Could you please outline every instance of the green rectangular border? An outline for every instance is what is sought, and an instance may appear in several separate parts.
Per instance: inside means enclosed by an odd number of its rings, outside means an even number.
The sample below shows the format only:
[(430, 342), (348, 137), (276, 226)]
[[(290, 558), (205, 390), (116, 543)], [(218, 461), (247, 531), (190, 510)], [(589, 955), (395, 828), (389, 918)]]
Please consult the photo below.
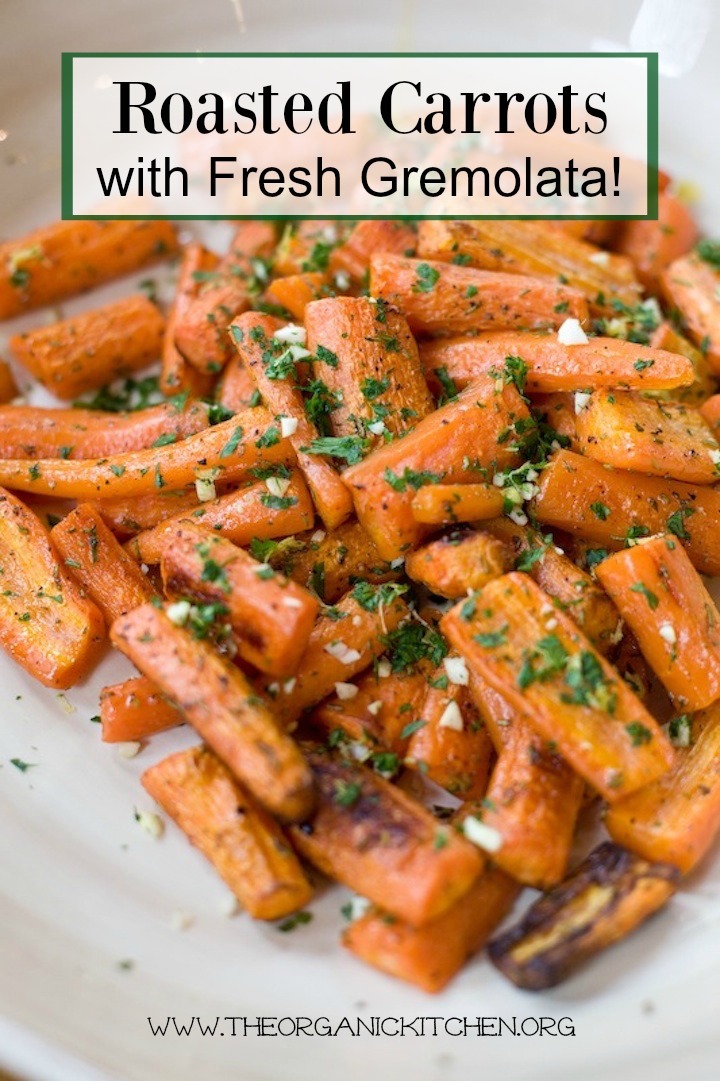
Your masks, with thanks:
[[(598, 220), (616, 221), (631, 220), (656, 220), (658, 215), (659, 109), (658, 53), (654, 52), (466, 52), (441, 53), (368, 52), (346, 53), (322, 52), (302, 53), (172, 52), (164, 53), (142, 52), (63, 52), (61, 56), (61, 216), (63, 220), (254, 220), (259, 215), (238, 215), (229, 219), (227, 214), (199, 216), (193, 215), (81, 215), (73, 213), (73, 63), (76, 58), (230, 58), (257, 57), (270, 59), (281, 58), (369, 58), (392, 57), (445, 58), (579, 58), (583, 59), (602, 58), (645, 59), (647, 78), (647, 209), (646, 215), (442, 215), (393, 215), (394, 220)], [(265, 220), (287, 221), (302, 220), (323, 220), (323, 215), (298, 214), (294, 215), (264, 215)], [(338, 220), (378, 220), (357, 215), (332, 215)]]

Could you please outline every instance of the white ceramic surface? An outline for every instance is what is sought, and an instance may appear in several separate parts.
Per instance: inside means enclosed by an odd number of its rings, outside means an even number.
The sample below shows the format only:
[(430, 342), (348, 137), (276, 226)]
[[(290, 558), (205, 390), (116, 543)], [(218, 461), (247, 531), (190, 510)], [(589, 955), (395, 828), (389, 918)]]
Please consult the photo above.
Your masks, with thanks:
[[(96, 714), (98, 688), (130, 671), (123, 660), (110, 657), (87, 685), (66, 694), (75, 711), (0, 657), (2, 716), (0, 727), (0, 1013), (0, 1065), (34, 1081), (188, 1081), (195, 1078), (252, 1081), (349, 1081), (411, 1072), (416, 1081), (464, 1081), (471, 1077), (520, 1079), (708, 1079), (717, 1076), (720, 868), (710, 866), (691, 880), (669, 908), (629, 940), (554, 992), (537, 997), (514, 991), (484, 960), (470, 965), (443, 995), (431, 999), (357, 964), (337, 946), (342, 894), (331, 890), (313, 908), (315, 920), (290, 935), (221, 914), (227, 893), (212, 871), (171, 827), (159, 842), (140, 832), (132, 810), (152, 808), (137, 782), (142, 769), (188, 741), (188, 735), (167, 734), (130, 762), (102, 744), (89, 716)], [(481, 50), (586, 48), (592, 41), (626, 43), (637, 5), (627, 0), (596, 3), (534, 0), (306, 3), (243, 0), (245, 32), (239, 27), (240, 3), (232, 0), (1, 0), (0, 16), (0, 125), (9, 135), (0, 145), (0, 234), (6, 237), (59, 214), (59, 53), (66, 50)], [(574, 1018), (576, 1035), (570, 1038), (311, 1038), (151, 1037), (146, 1017), (211, 1018), (217, 1015), (325, 1016), (549, 1016)], [(704, 185), (702, 213), (709, 228), (720, 219), (717, 148), (719, 12), (697, 66), (681, 80), (663, 82), (661, 97), (661, 154), (667, 167)], [(189, 930), (173, 929), (173, 912), (195, 918)], [(23, 774), (9, 763), (14, 756), (36, 765)]]

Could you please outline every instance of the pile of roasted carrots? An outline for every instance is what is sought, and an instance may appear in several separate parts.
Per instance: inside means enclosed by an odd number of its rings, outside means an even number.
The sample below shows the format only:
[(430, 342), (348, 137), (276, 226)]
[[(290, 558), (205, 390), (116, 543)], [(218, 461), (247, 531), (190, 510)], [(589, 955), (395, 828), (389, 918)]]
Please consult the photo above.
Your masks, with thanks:
[[(242, 222), (224, 256), (179, 240), (167, 222), (60, 222), (0, 247), (0, 318), (12, 319), (163, 259), (180, 260), (177, 287), (169, 312), (142, 293), (12, 337), (13, 368), (0, 368), (0, 642), (13, 659), (48, 687), (68, 688), (91, 672), (110, 642), (133, 662), (139, 675), (102, 691), (100, 713), (105, 742), (142, 742), (184, 722), (202, 741), (145, 771), (143, 786), (214, 866), (255, 919), (305, 922), (319, 872), (361, 894), (342, 941), (359, 958), (430, 991), (438, 991), (485, 944), (496, 967), (522, 988), (546, 988), (656, 912), (709, 850), (720, 822), (720, 616), (700, 575), (720, 575), (720, 244), (700, 239), (688, 209), (664, 182), (658, 222), (302, 222), (282, 230), (268, 222)], [(62, 402), (54, 410), (22, 404), (13, 381), (21, 366)], [(609, 836), (577, 866), (577, 823), (595, 813)], [(524, 886), (542, 891), (519, 923), (497, 933)], [(159, 359), (160, 376), (136, 374)]]

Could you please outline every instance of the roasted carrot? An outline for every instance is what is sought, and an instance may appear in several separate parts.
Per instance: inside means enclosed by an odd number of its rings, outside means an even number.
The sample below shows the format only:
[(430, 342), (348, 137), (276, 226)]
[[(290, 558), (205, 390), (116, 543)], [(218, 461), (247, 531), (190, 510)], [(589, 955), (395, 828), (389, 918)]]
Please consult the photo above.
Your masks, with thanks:
[(489, 866), (465, 895), (438, 917), (419, 928), (381, 911), (372, 910), (352, 922), (343, 934), (343, 944), (357, 957), (383, 972), (417, 986), (432, 994), (442, 990), (470, 958), (481, 950), (494, 930), (510, 911), (519, 892), (519, 886), (499, 869)]
[(183, 439), (208, 427), (208, 409), (204, 403), (178, 399), (145, 409), (127, 413), (112, 413), (82, 408), (54, 409), (23, 405), (0, 407), (0, 457), (8, 459), (41, 458), (86, 459), (124, 453), (149, 447), (156, 443), (166, 445)]
[(198, 243), (190, 243), (183, 249), (174, 301), (167, 315), (162, 350), (162, 365), (160, 377), (160, 387), (166, 395), (173, 395), (187, 390), (191, 394), (203, 396), (210, 392), (210, 377), (194, 368), (185, 361), (175, 342), (176, 327), (201, 287), (201, 280), (215, 271), (218, 260), (217, 256)]
[[(199, 504), (196, 498), (193, 508), (183, 508), (147, 530), (137, 534), (126, 546), (131, 555), (143, 563), (159, 563), (165, 547), (181, 524), (190, 522), (217, 533), (241, 547), (255, 541), (285, 536), (308, 529), (313, 522), (314, 510), (309, 493), (300, 474), (294, 471), (288, 478), (280, 477), (284, 492), (283, 496), (273, 495), (265, 479)], [(290, 482), (284, 489), (285, 479)]]
[(197, 494), (196, 487), (192, 486), (175, 490), (162, 489), (141, 495), (98, 500), (93, 503), (98, 509), (106, 522), (118, 537), (125, 538), (153, 528), (160, 523), (176, 515), (189, 515), (202, 506)]
[(76, 579), (104, 615), (109, 626), (115, 619), (151, 599), (154, 593), (152, 586), (137, 564), (121, 546), (96, 509), (88, 504), (81, 504), (52, 529), (51, 538), (71, 576)]
[(457, 530), (431, 542), (409, 554), (405, 562), (405, 571), (410, 578), (423, 584), (434, 593), (450, 599), (457, 599), (471, 590), (479, 589), (489, 581), (511, 569), (511, 563), (506, 546), (501, 540), (484, 532), (469, 530)]
[(258, 397), (257, 385), (253, 376), (243, 358), (237, 353), (232, 356), (225, 366), (217, 387), (216, 400), (222, 406), (235, 412), (245, 409), (252, 405)]
[(338, 297), (312, 302), (305, 311), (308, 350), (314, 355), (313, 375), (321, 379), (337, 402), (329, 418), (334, 436), (354, 436), (361, 434), (377, 440), (389, 433), (396, 436), (412, 427), (433, 409), (433, 402), (420, 366), (417, 347), (404, 317), (380, 301), (373, 301), (366, 297)]
[(570, 451), (558, 451), (552, 456), (549, 466), (542, 471), (538, 483), (540, 491), (534, 501), (534, 512), (540, 522), (582, 537), (597, 544), (620, 547), (624, 542), (667, 531), (682, 539), (694, 564), (701, 573), (720, 575), (720, 538), (718, 534), (720, 519), (720, 492), (710, 486), (695, 486), (640, 474), (615, 470)]
[(576, 418), (578, 449), (591, 458), (618, 468), (681, 480), (691, 484), (711, 484), (720, 479), (720, 447), (702, 414), (691, 406), (678, 402), (653, 400), (633, 393), (596, 391), (585, 400)]
[(14, 336), (10, 341), (10, 347), (16, 359), (53, 393), (63, 399), (70, 399), (150, 364), (160, 356), (164, 326), (164, 320), (158, 309), (142, 293), (97, 309), (86, 312), (71, 319)]
[(222, 476), (225, 481), (241, 480), (255, 467), (292, 461), (292, 449), (264, 409), (252, 409), (179, 442), (165, 446), (115, 455), (99, 460), (71, 461), (43, 459), (32, 463), (12, 459), (0, 461), (0, 482), (18, 490), (67, 498), (86, 499), (111, 498), (142, 494), (165, 488), (170, 491), (184, 487), (199, 478)]
[(412, 229), (404, 223), (384, 220), (370, 219), (356, 223), (342, 244), (334, 248), (330, 256), (330, 268), (336, 272), (344, 272), (357, 281), (362, 281), (368, 270), (372, 257), (380, 253), (384, 253), (408, 256), (414, 254), (417, 238)]
[(704, 712), (672, 719), (671, 726), (676, 742), (680, 744), (676, 768), (652, 784), (621, 800), (611, 808), (605, 820), (605, 825), (613, 839), (648, 860), (672, 864), (685, 874), (692, 870), (706, 855), (720, 827), (720, 709), (716, 703)]
[(141, 741), (163, 731), (183, 724), (184, 718), (175, 705), (168, 701), (151, 681), (143, 676), (128, 679), (120, 683), (104, 687), (100, 694), (100, 717), (103, 741), (111, 743)]
[[(281, 567), (288, 576), (303, 585), (308, 586), (326, 603), (333, 604), (350, 589), (354, 582), (363, 579), (377, 584), (395, 576), (390, 564), (382, 559), (373, 541), (361, 524), (354, 519), (346, 522), (333, 531), (318, 530), (292, 546), (287, 555), (280, 553)], [(267, 557), (274, 563), (276, 558), (271, 554)]]
[(598, 846), (567, 880), (533, 904), (519, 923), (492, 941), (489, 946), (490, 959), (508, 979), (524, 990), (542, 990), (557, 985), (579, 965), (608, 946), (623, 938), (666, 903), (677, 887), (679, 876), (675, 868), (667, 864), (648, 863), (624, 849), (608, 842)]
[(717, 297), (720, 286), (720, 275), (713, 261), (704, 259), (697, 253), (705, 250), (701, 244), (695, 253), (681, 257), (669, 265), (661, 275), (661, 286), (664, 297), (669, 306), (678, 311), (690, 337), (705, 355), (715, 374), (720, 373), (720, 302)]
[(16, 397), (19, 393), (11, 370), (8, 364), (4, 361), (0, 359), (0, 405), (4, 405)]
[(266, 299), (290, 313), (293, 318), (302, 321), (304, 317), (305, 309), (309, 303), (331, 293), (326, 275), (321, 272), (308, 272), (276, 278), (270, 283), (266, 292)]
[(704, 401), (700, 408), (701, 413), (706, 422), (715, 434), (720, 426), (720, 394), (714, 394)]
[(650, 221), (643, 220), (623, 222), (620, 234), (614, 245), (614, 249), (632, 261), (638, 277), (647, 291), (651, 293), (658, 292), (660, 274), (672, 262), (689, 251), (698, 240), (698, 228), (686, 204), (670, 191), (659, 194), (657, 219)]
[(177, 315), (175, 330), (175, 342), (182, 356), (201, 372), (211, 373), (220, 371), (230, 356), (227, 329), (234, 317), (249, 308), (253, 291), (259, 292), (265, 276), (264, 269), (258, 279), (257, 268), (264, 265), (261, 261), (270, 255), (275, 243), (275, 231), (271, 222), (246, 221), (239, 224), (228, 253), (202, 283), (198, 292)]
[(415, 520), (421, 523), (438, 525), (477, 521), (496, 517), (503, 513), (504, 499), (499, 488), (486, 484), (470, 483), (468, 484), (429, 484), (421, 488), (414, 496), (412, 502), (412, 513)]
[(282, 276), (304, 273), (324, 272), (328, 268), (331, 252), (343, 240), (344, 232), (341, 223), (336, 223), (330, 220), (310, 220), (288, 223), (273, 256), (273, 270), (275, 274)]
[(720, 697), (720, 614), (677, 536), (666, 534), (653, 537), (634, 547), (610, 556), (597, 565), (596, 574), (632, 630), (644, 655), (680, 709), (696, 710), (706, 707)]
[(0, 490), (0, 579), (7, 586), (0, 591), (0, 643), (12, 658), (43, 684), (60, 689), (68, 688), (85, 677), (98, 659), (104, 638), (104, 622), (101, 612), (81, 591), (57, 554), (49, 534), (38, 518), (13, 494)]
[(658, 778), (674, 764), (673, 749), (652, 716), (606, 661), (595, 650), (567, 615), (553, 607), (548, 597), (528, 576), (514, 571), (485, 585), (476, 598), (460, 603), (444, 616), (440, 624), (448, 640), (464, 657), (470, 669), (526, 715), (541, 736), (554, 742), (561, 756), (610, 802)]
[(314, 445), (318, 437), (318, 430), (306, 415), (302, 394), (296, 383), (296, 369), (292, 354), (293, 346), (276, 336), (281, 332), (282, 323), (272, 317), (253, 312), (241, 316), (232, 323), (231, 334), (236, 347), (254, 377), (257, 387), (271, 412), (278, 418), (281, 428), (284, 418), (292, 429), (289, 438), (296, 455), (298, 465), (305, 477), (320, 515), (327, 528), (331, 529), (341, 524), (352, 512), (352, 499), (342, 480), (328, 460), (314, 452)]
[(575, 407), (575, 395), (569, 392), (553, 392), (544, 394), (533, 394), (532, 400), (534, 412), (539, 421), (548, 425), (557, 434), (559, 446), (577, 449), (577, 427)]
[(360, 463), (345, 470), (344, 479), (352, 491), (358, 517), (384, 558), (396, 559), (421, 540), (428, 530), (415, 520), (412, 509), (413, 500), (417, 490), (427, 484), (466, 482), (476, 480), (486, 472), (508, 468), (518, 464), (518, 454), (508, 445), (507, 430), (529, 418), (528, 409), (514, 386), (485, 375), (470, 386), (462, 395), (423, 419), (407, 436), (378, 448)]
[(427, 809), (367, 768), (332, 755), (323, 747), (309, 747), (306, 751), (316, 781), (318, 809), (305, 825), (291, 827), (292, 840), (302, 855), (324, 873), (361, 893), (384, 910), (419, 927), (439, 916), (470, 890), (483, 869), (483, 858), (478, 850), (453, 830), (439, 825)]
[(167, 221), (109, 221), (58, 221), (0, 246), (0, 319), (8, 319), (24, 311), (54, 303), (130, 272), (173, 253), (178, 249), (174, 227)]
[(258, 561), (228, 540), (198, 525), (185, 522), (175, 527), (168, 537), (162, 554), (161, 567), (166, 595), (221, 608), (231, 628), (240, 656), (260, 670), (281, 677), (290, 676), (297, 668), (311, 633), (319, 607), (317, 599), (307, 590), (276, 572), (266, 563)]
[(311, 812), (313, 801), (313, 777), (300, 752), (289, 736), (282, 732), (269, 709), (237, 667), (221, 656), (205, 641), (193, 638), (189, 632), (173, 624), (165, 613), (147, 603), (116, 621), (111, 630), (112, 640), (183, 714), (185, 718), (231, 771), (267, 809), (283, 820), (301, 820)]
[(459, 257), (464, 258), (471, 266), (494, 272), (508, 272), (566, 282), (574, 289), (582, 291), (595, 310), (603, 310), (615, 298), (629, 305), (636, 303), (641, 291), (631, 261), (621, 256), (600, 252), (595, 246), (551, 228), (547, 223), (534, 221), (426, 221), (420, 224), (418, 235), (418, 253), (423, 257), (447, 261)]
[(171, 756), (145, 771), (142, 778), (144, 788), (176, 822), (189, 839), (213, 865), (246, 910), (256, 919), (273, 920), (286, 916), (307, 904), (314, 892), (298, 860), (277, 823), (263, 810), (216, 756), (206, 748), (194, 747)]
[(264, 688), (273, 697), (273, 709), (282, 723), (289, 724), (296, 720), (304, 710), (318, 702), (331, 692), (339, 682), (345, 683), (369, 666), (384, 650), (384, 637), (409, 615), (408, 607), (390, 586), (367, 587), (364, 582), (359, 584), (336, 604), (331, 611), (317, 621), (293, 678), (285, 682), (265, 681)]
[(463, 388), (480, 374), (493, 368), (502, 369), (507, 356), (519, 356), (527, 368), (525, 387), (530, 394), (595, 390), (604, 387), (622, 387), (641, 390), (663, 390), (692, 385), (694, 378), (693, 366), (688, 359), (675, 353), (613, 338), (599, 337), (590, 339), (587, 344), (563, 345), (554, 334), (496, 333), (427, 342), (421, 346), (421, 358), (428, 378), (436, 383), (438, 371), (444, 371), (458, 388)]
[(372, 258), (370, 280), (371, 294), (399, 308), (406, 318), (412, 331), (440, 335), (449, 335), (500, 329), (541, 329), (559, 326), (570, 315), (582, 321), (587, 318), (587, 303), (579, 291), (557, 283), (519, 275), (492, 273), (470, 267), (408, 259), (399, 256), (379, 255)]
[(661, 350), (682, 355), (691, 361), (695, 377), (692, 383), (684, 387), (678, 387), (663, 396), (700, 407), (707, 398), (714, 393), (718, 384), (704, 354), (685, 337), (679, 333), (671, 323), (663, 321), (653, 333), (649, 343), (652, 349)]

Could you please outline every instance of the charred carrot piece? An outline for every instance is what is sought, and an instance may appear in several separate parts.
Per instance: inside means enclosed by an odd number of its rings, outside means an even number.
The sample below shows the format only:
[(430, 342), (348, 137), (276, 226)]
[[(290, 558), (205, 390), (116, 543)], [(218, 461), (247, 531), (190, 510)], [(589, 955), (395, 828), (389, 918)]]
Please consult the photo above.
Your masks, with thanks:
[(412, 501), (412, 512), (416, 521), (426, 524), (438, 525), (477, 521), (494, 518), (503, 513), (504, 499), (500, 490), (492, 485), (473, 483), (468, 484), (431, 484), (424, 486), (417, 492)]
[(0, 246), (0, 319), (7, 319), (31, 309), (51, 304), (82, 292), (172, 254), (177, 250), (177, 239), (172, 224), (165, 221), (58, 221)]
[(670, 264), (661, 274), (661, 285), (663, 296), (670, 307), (678, 310), (690, 337), (705, 355), (714, 373), (720, 373), (720, 302), (717, 297), (720, 286), (720, 274), (715, 268), (715, 262), (704, 260), (699, 253), (705, 250), (701, 243), (695, 253), (681, 257)]
[(0, 644), (10, 656), (35, 678), (47, 686), (64, 689), (85, 678), (98, 658), (104, 639), (104, 622), (101, 612), (81, 591), (58, 556), (49, 534), (38, 518), (13, 494), (0, 490), (0, 579), (6, 586), (0, 592)]
[(717, 536), (720, 519), (720, 492), (709, 486), (695, 486), (641, 474), (615, 470), (571, 451), (559, 451), (553, 455), (548, 467), (542, 471), (538, 483), (540, 491), (534, 502), (534, 512), (540, 522), (576, 535), (600, 545), (619, 547), (626, 541), (668, 531), (683, 540), (694, 564), (700, 572), (713, 575), (720, 574), (720, 541)]
[(551, 227), (543, 222), (521, 221), (439, 221), (422, 221), (418, 233), (418, 252), (422, 257), (448, 261), (459, 256), (469, 261), (469, 265), (483, 270), (536, 276), (554, 281), (562, 280), (585, 295), (589, 303), (598, 311), (610, 306), (613, 298), (631, 306), (639, 301), (641, 289), (630, 260), (610, 253), (600, 253), (595, 246)]
[(698, 229), (691, 213), (684, 202), (669, 191), (659, 194), (657, 219), (652, 221), (633, 221), (623, 222), (619, 237), (614, 244), (615, 250), (632, 261), (638, 277), (648, 292), (658, 293), (660, 274), (672, 262), (692, 249), (698, 238)]
[(535, 330), (557, 327), (570, 315), (584, 322), (588, 315), (586, 300), (580, 292), (567, 286), (520, 275), (497, 273), (446, 263), (407, 259), (399, 256), (380, 255), (373, 257), (371, 264), (370, 293), (401, 309), (413, 333), (449, 335), (498, 329)]
[[(334, 531), (317, 530), (292, 547), (287, 555), (282, 555), (281, 567), (288, 576), (302, 585), (308, 586), (326, 603), (333, 604), (360, 579), (376, 584), (396, 576), (389, 563), (382, 559), (370, 536), (354, 518), (345, 522)], [(269, 559), (274, 563), (274, 557), (270, 554)]]
[(145, 771), (141, 779), (144, 788), (174, 820), (192, 843), (213, 865), (243, 906), (253, 918), (267, 920), (278, 919), (302, 908), (312, 897), (314, 891), (292, 849), (278, 825), (256, 802), (216, 756), (204, 747), (194, 747), (171, 756)]
[(428, 810), (369, 769), (331, 755), (322, 747), (309, 747), (306, 751), (316, 781), (318, 809), (305, 825), (290, 828), (292, 840), (302, 856), (330, 877), (366, 896), (384, 910), (420, 927), (443, 913), (470, 889), (483, 869), (483, 858), (477, 849), (451, 829), (439, 825)]
[(178, 401), (132, 412), (116, 414), (81, 408), (55, 409), (24, 405), (0, 407), (0, 457), (8, 459), (38, 458), (86, 459), (124, 453), (149, 447), (156, 443), (165, 446), (208, 428), (208, 408), (203, 402)]
[(266, 404), (281, 424), (284, 417), (293, 429), (289, 438), (295, 451), (298, 465), (305, 477), (320, 515), (328, 530), (339, 526), (352, 512), (352, 499), (341, 478), (327, 459), (313, 452), (313, 445), (319, 436), (315, 426), (307, 417), (301, 392), (296, 384), (296, 370), (291, 351), (293, 347), (276, 336), (281, 332), (282, 323), (272, 317), (253, 312), (245, 314), (233, 322), (231, 332), (235, 346), (247, 365)]
[(457, 388), (462, 388), (482, 373), (494, 368), (502, 370), (508, 356), (519, 356), (527, 368), (525, 388), (530, 394), (579, 391), (616, 387), (641, 390), (664, 390), (690, 386), (694, 380), (693, 365), (687, 358), (661, 348), (645, 346), (617, 339), (602, 337), (593, 338), (586, 344), (564, 345), (552, 334), (500, 332), (427, 342), (421, 346), (421, 358), (428, 379), (436, 385), (439, 372), (444, 371)]
[(164, 612), (147, 603), (116, 621), (111, 630), (112, 641), (158, 688), (181, 711), (185, 718), (230, 770), (266, 808), (283, 820), (302, 820), (311, 812), (313, 801), (312, 775), (300, 752), (289, 736), (281, 731), (273, 715), (237, 667), (222, 657), (206, 641), (194, 639), (188, 631), (173, 624)]
[(141, 741), (156, 734), (183, 724), (184, 719), (175, 705), (165, 699), (154, 684), (144, 676), (129, 678), (121, 683), (105, 686), (100, 693), (100, 717), (103, 741), (110, 743)]
[(68, 461), (43, 459), (32, 463), (10, 459), (0, 461), (0, 482), (19, 490), (65, 498), (86, 499), (110, 498), (144, 494), (165, 489), (171, 491), (182, 488), (198, 479), (222, 477), (227, 482), (244, 478), (252, 468), (292, 461), (292, 449), (264, 409), (252, 409), (174, 444), (121, 454), (99, 460)]
[(470, 670), (526, 713), (537, 732), (546, 739), (554, 742), (563, 758), (610, 802), (658, 778), (674, 764), (674, 751), (655, 720), (607, 662), (595, 650), (569, 617), (552, 606), (548, 597), (528, 576), (514, 571), (485, 585), (474, 601), (458, 603), (440, 622), (447, 639), (464, 657)]
[(423, 584), (434, 593), (450, 599), (458, 599), (471, 590), (479, 589), (489, 581), (511, 569), (511, 564), (506, 547), (502, 541), (484, 532), (469, 530), (457, 530), (429, 543), (409, 554), (405, 562), (405, 571), (410, 578)]
[(334, 436), (356, 436), (359, 430), (377, 442), (387, 432), (397, 435), (412, 427), (433, 409), (433, 402), (420, 366), (417, 347), (404, 317), (383, 303), (363, 297), (337, 297), (312, 302), (305, 311), (308, 349), (316, 359), (313, 363), (314, 376), (322, 380), (338, 403), (329, 417)]
[(376, 449), (361, 462), (348, 468), (343, 475), (353, 494), (358, 517), (384, 558), (395, 559), (422, 540), (428, 529), (415, 519), (412, 508), (414, 496), (426, 484), (455, 483), (477, 480), (479, 471), (509, 468), (519, 463), (518, 454), (508, 444), (506, 433), (509, 428), (528, 419), (527, 407), (513, 385), (485, 376), (467, 388), (466, 392), (425, 418), (406, 436)]
[(176, 329), (194, 298), (200, 290), (203, 279), (215, 271), (218, 261), (217, 256), (199, 244), (193, 242), (183, 249), (175, 297), (166, 319), (162, 350), (162, 363), (159, 386), (166, 395), (173, 395), (185, 391), (200, 397), (209, 393), (211, 386), (210, 377), (198, 371), (186, 362), (175, 342)]
[(314, 520), (314, 509), (310, 495), (298, 471), (289, 476), (289, 483), (282, 496), (273, 496), (263, 480), (199, 504), (196, 499), (190, 507), (184, 507), (149, 529), (139, 533), (126, 545), (130, 554), (142, 563), (153, 564), (159, 562), (176, 529), (187, 521), (217, 533), (240, 546), (248, 545), (253, 541), (282, 537), (308, 529)]
[(250, 307), (252, 289), (259, 290), (256, 273), (257, 263), (270, 255), (275, 244), (275, 231), (271, 222), (246, 221), (239, 224), (227, 255), (201, 285), (196, 296), (178, 313), (175, 330), (175, 342), (180, 352), (186, 360), (201, 372), (211, 373), (220, 371), (230, 357), (230, 344), (227, 334), (227, 329), (234, 317)]
[(720, 697), (720, 615), (679, 539), (673, 535), (667, 534), (650, 538), (642, 544), (610, 556), (597, 565), (596, 573), (635, 635), (646, 658), (680, 709), (698, 710), (707, 706)]
[(265, 690), (273, 697), (273, 709), (283, 724), (292, 723), (308, 708), (323, 699), (340, 683), (346, 683), (366, 668), (385, 650), (385, 638), (409, 613), (407, 606), (391, 586), (366, 587), (364, 583), (360, 583), (335, 605), (332, 612), (317, 621), (293, 679), (279, 683), (275, 680), (265, 684)]
[(63, 399), (69, 399), (147, 366), (160, 356), (165, 321), (158, 309), (143, 295), (137, 295), (82, 314), (70, 319), (14, 336), (10, 341), (10, 347), (16, 359), (53, 393)]
[(186, 522), (175, 527), (162, 554), (161, 569), (166, 594), (172, 597), (189, 599), (197, 603), (214, 605), (223, 608), (241, 657), (262, 671), (282, 677), (291, 675), (297, 668), (314, 625), (319, 606), (317, 599), (305, 589), (276, 572), (266, 563), (260, 563), (241, 548), (202, 527)]
[(321, 272), (309, 272), (289, 275), (273, 279), (266, 292), (266, 299), (276, 304), (289, 313), (293, 318), (302, 322), (306, 308), (311, 302), (331, 293), (326, 275)]
[(89, 504), (81, 504), (52, 529), (51, 538), (70, 573), (100, 609), (109, 625), (117, 618), (134, 608), (150, 600), (154, 593), (152, 586), (137, 564), (122, 547), (105, 523), (98, 511)]
[(720, 710), (716, 704), (708, 709), (691, 717), (682, 715), (671, 722), (676, 744), (680, 744), (677, 766), (660, 780), (617, 802), (607, 815), (604, 823), (613, 840), (648, 860), (674, 865), (684, 874), (690, 872), (706, 855), (720, 827)]
[(699, 407), (717, 389), (717, 382), (704, 354), (685, 337), (680, 334), (670, 322), (663, 321), (654, 332), (650, 340), (650, 348), (681, 355), (690, 360), (694, 374), (694, 381), (686, 387), (678, 387), (663, 396)]
[(599, 391), (592, 394), (576, 416), (578, 449), (591, 458), (619, 468), (676, 479), (692, 484), (710, 484), (720, 479), (720, 447), (702, 414), (691, 406), (678, 402), (652, 400), (632, 393)]
[(384, 253), (408, 256), (414, 254), (417, 241), (416, 235), (410, 227), (400, 222), (376, 219), (360, 221), (352, 229), (342, 244), (334, 248), (330, 256), (330, 266), (334, 272), (344, 272), (357, 281), (362, 281), (368, 270), (372, 257), (380, 253)]
[(383, 972), (432, 993), (440, 992), (460, 970), (467, 961), (481, 950), (494, 930), (510, 912), (519, 892), (519, 885), (497, 868), (489, 866), (464, 896), (438, 917), (419, 928), (381, 911), (372, 910), (351, 923), (343, 934), (343, 943), (355, 956)]

